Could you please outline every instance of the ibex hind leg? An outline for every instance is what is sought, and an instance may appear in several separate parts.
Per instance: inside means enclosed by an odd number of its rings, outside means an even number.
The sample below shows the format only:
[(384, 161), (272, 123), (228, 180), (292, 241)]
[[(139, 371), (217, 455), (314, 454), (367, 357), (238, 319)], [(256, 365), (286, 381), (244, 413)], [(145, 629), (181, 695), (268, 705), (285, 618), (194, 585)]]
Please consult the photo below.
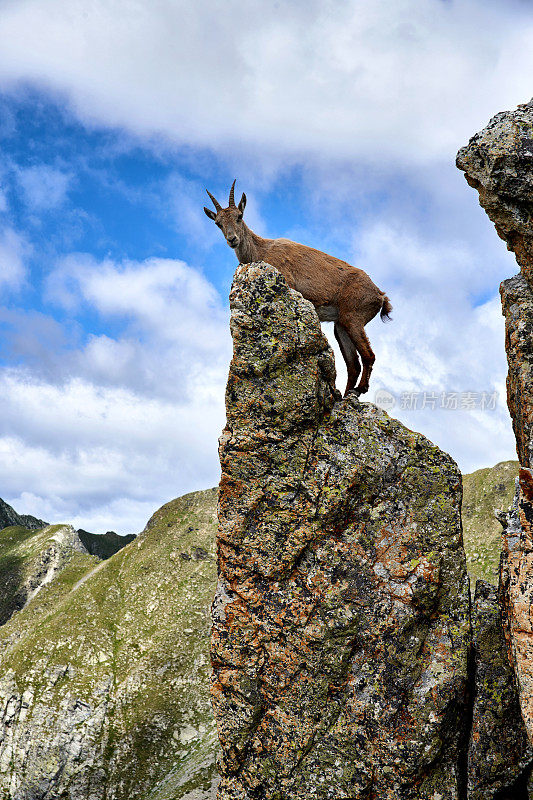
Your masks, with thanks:
[(371, 347), (370, 342), (362, 326), (351, 323), (348, 329), (350, 339), (360, 355), (363, 367), (360, 380), (356, 390), (359, 394), (363, 394), (367, 392), (369, 388), (369, 383), (370, 377), (375, 360), (375, 355)]
[(345, 395), (355, 387), (361, 370), (361, 367), (358, 356), (357, 349), (349, 334), (343, 326), (336, 322), (334, 325), (334, 334), (337, 341), (346, 364), (348, 376), (347, 383), (345, 391)]

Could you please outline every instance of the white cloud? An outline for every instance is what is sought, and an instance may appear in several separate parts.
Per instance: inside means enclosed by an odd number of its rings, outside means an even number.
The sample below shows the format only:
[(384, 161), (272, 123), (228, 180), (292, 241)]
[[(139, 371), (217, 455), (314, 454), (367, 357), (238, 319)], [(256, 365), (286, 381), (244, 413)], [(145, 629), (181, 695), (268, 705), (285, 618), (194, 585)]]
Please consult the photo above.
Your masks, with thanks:
[(23, 0), (3, 6), (0, 22), (0, 81), (8, 88), (27, 81), (66, 95), (85, 122), (123, 126), (140, 135), (164, 134), (170, 141), (226, 149), (241, 156), (247, 148), (266, 159), (270, 150), (302, 160), (305, 153), (323, 157), (424, 162), (451, 154), (496, 110), (529, 99), (533, 66), (533, 25), (528, 4), (515, 2), (455, 3), (421, 0), (332, 3), (266, 4), (257, 0), (246, 3), (228, 0), (223, 11), (211, 0), (189, 3), (170, 0), (133, 4), (127, 0), (96, 0), (88, 6), (83, 0)]
[(82, 254), (65, 257), (47, 278), (48, 298), (70, 309), (83, 302), (91, 305), (104, 315), (128, 318), (157, 333), (162, 338), (183, 341), (188, 340), (191, 324), (197, 325), (192, 342), (199, 348), (210, 350), (218, 346), (217, 335), (225, 317), (220, 300), (213, 286), (196, 270), (178, 260), (158, 258), (150, 258), (143, 262), (126, 261), (118, 264), (109, 259), (99, 262), (91, 256)]
[[(184, 492), (218, 483), (217, 439), (224, 425), (224, 388), (231, 348), (227, 316), (212, 285), (195, 270), (182, 262), (163, 259), (117, 264), (109, 260), (101, 263), (87, 256), (73, 255), (60, 263), (49, 279), (49, 297), (71, 309), (92, 308), (110, 322), (120, 323), (117, 335), (93, 335), (84, 343), (69, 340), (68, 331), (42, 315), (3, 315), (3, 321), (26, 329), (26, 337), (16, 330), (10, 340), (12, 350), (29, 363), (29, 368), (5, 368), (0, 374), (1, 417), (0, 422), (0, 483), (2, 494), (17, 510), (53, 520), (64, 519), (90, 530), (138, 531), (157, 506)], [(46, 337), (54, 339), (52, 362), (47, 363), (38, 347)]]
[[(179, 403), (141, 397), (128, 390), (98, 386), (81, 379), (73, 379), (61, 386), (38, 380), (20, 371), (11, 370), (3, 373), (0, 382), (3, 410), (0, 425), (0, 483), (4, 497), (20, 511), (52, 520), (74, 521), (83, 528), (115, 529), (119, 532), (137, 532), (157, 506), (184, 492), (217, 484), (219, 475), (216, 453), (217, 439), (225, 422), (221, 387), (216, 387), (214, 401), (200, 384), (193, 401)], [(118, 509), (126, 516), (113, 516)]]
[(48, 165), (39, 165), (25, 168), (17, 168), (16, 176), (22, 190), (25, 202), (32, 210), (39, 212), (60, 207), (64, 202), (72, 179), (71, 175)]
[[(232, 163), (248, 195), (247, 220), (260, 234), (287, 235), (287, 229), (269, 230), (256, 203), (258, 191), (271, 183), (281, 165), (301, 163), (317, 225), (311, 230), (297, 229), (293, 218), (285, 224), (303, 241), (336, 253), (339, 242), (392, 298), (394, 322), (384, 327), (378, 319), (367, 326), (377, 357), (369, 400), (383, 386), (399, 397), (403, 391), (499, 391), (495, 412), (392, 411), (455, 456), (466, 470), (515, 456), (512, 433), (504, 402), (503, 322), (495, 292), (499, 280), (515, 268), (452, 162), (456, 150), (497, 111), (530, 98), (533, 69), (533, 25), (528, 4), (515, 2), (457, 3), (422, 0), (291, 3), (283, 5), (227, 0), (223, 15), (215, 2), (132, 3), (127, 0), (20, 0), (3, 6), (0, 21), (0, 86), (11, 88), (31, 82), (67, 100), (85, 124), (117, 125), (155, 147), (189, 144), (197, 173), (201, 169), (204, 146)], [(32, 360), (31, 371), (6, 370), (0, 384), (7, 412), (0, 433), (0, 481), (17, 509), (53, 519), (70, 519), (89, 529), (138, 530), (157, 505), (186, 490), (217, 482), (216, 440), (223, 423), (223, 393), (230, 348), (226, 311), (213, 287), (198, 271), (180, 261), (157, 258), (119, 263), (76, 254), (62, 260), (48, 277), (47, 300), (72, 316), (96, 313), (109, 327), (81, 343), (76, 328), (59, 331), (44, 318), (25, 318), (23, 334), (10, 338), (13, 351)], [(174, 174), (162, 192), (180, 235), (209, 246), (219, 234), (203, 217), (204, 187)], [(18, 172), (28, 205), (38, 212), (64, 203), (71, 175), (43, 165)], [(11, 228), (0, 233), (0, 282), (16, 289), (25, 277), (25, 241)], [(208, 186), (223, 201), (229, 187)], [(285, 225), (273, 213), (268, 224)]]
[(213, 384), (222, 392), (231, 350), (227, 312), (214, 288), (198, 271), (179, 260), (154, 258), (141, 262), (116, 263), (110, 260), (99, 262), (87, 255), (77, 254), (64, 258), (48, 277), (48, 301), (60, 304), (72, 312), (81, 308), (96, 310), (105, 320), (119, 322), (121, 331), (113, 337), (104, 334), (91, 336), (85, 345), (69, 354), (66, 364), (69, 374), (77, 374), (103, 385), (123, 386), (149, 396), (179, 399), (190, 397), (204, 384), (209, 395)]
[(28, 244), (24, 237), (10, 227), (5, 227), (0, 233), (0, 289), (5, 288), (16, 289), (20, 288), (24, 281), (26, 276), (26, 266), (25, 261), (30, 249)]

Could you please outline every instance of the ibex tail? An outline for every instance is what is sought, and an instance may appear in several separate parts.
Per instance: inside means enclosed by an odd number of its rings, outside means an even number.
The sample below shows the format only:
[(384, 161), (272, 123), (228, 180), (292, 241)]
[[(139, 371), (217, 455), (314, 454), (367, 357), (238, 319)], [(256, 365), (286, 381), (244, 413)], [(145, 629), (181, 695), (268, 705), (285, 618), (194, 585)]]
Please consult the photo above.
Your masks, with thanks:
[(392, 310), (392, 306), (390, 302), (388, 297), (385, 295), (383, 298), (382, 305), (380, 313), (380, 316), (383, 321), (391, 319), (390, 314)]

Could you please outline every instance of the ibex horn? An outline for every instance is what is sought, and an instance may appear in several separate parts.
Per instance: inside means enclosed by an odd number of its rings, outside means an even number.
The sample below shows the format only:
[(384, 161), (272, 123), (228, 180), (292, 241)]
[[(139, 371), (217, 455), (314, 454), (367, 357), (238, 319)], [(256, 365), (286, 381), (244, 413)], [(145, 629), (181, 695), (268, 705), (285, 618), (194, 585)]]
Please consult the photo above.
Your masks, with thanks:
[(221, 209), (221, 206), (212, 194), (206, 188), (206, 191), (213, 203), (218, 213)]
[(236, 179), (235, 179), (231, 187), (229, 195), (229, 206), (231, 207), (235, 207), (234, 194), (234, 190)]

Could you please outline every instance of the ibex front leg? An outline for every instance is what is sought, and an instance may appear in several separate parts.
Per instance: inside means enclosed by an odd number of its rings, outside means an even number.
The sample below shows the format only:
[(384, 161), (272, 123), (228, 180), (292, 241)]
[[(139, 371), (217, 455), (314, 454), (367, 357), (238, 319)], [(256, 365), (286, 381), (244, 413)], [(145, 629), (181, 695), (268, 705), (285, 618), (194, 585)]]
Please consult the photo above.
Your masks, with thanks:
[(361, 369), (356, 347), (350, 336), (344, 327), (339, 323), (335, 321), (334, 328), (334, 333), (337, 341), (346, 364), (348, 376), (345, 392), (345, 396), (356, 385)]
[(363, 327), (357, 327), (353, 324), (349, 330), (350, 337), (355, 345), (362, 361), (363, 367), (361, 378), (356, 390), (359, 394), (363, 394), (367, 392), (369, 387), (369, 380), (375, 360), (375, 355), (372, 349), (368, 338)]

